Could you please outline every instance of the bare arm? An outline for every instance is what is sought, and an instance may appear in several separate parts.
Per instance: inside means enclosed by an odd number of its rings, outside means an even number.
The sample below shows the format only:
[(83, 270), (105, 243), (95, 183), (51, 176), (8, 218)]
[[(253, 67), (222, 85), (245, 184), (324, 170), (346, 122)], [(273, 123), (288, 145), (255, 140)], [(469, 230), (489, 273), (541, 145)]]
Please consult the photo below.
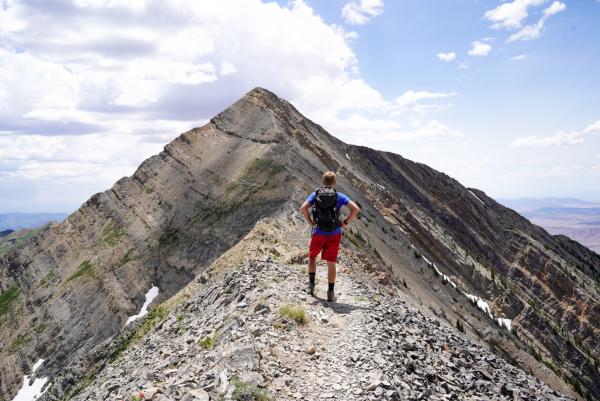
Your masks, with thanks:
[(301, 207), (300, 210), (306, 221), (308, 222), (310, 226), (314, 226), (315, 224), (312, 219), (308, 211), (308, 210), (311, 205), (306, 200)]
[(350, 215), (346, 218), (345, 223), (343, 222), (341, 227), (345, 227), (354, 220), (357, 216), (360, 210), (360, 209), (356, 203), (352, 201), (350, 201), (347, 205), (351, 210), (351, 211)]

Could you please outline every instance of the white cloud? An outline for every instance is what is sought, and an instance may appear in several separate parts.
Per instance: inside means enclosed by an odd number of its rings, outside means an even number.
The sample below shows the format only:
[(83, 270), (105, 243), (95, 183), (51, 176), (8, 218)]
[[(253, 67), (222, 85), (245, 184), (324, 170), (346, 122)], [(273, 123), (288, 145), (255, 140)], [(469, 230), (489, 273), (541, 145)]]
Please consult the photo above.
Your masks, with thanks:
[[(302, 112), (340, 137), (355, 138), (355, 143), (370, 137), (408, 139), (455, 137), (460, 132), (436, 120), (415, 121), (411, 126), (401, 120), (411, 114), (446, 107), (435, 102), (456, 94), (431, 91), (409, 91), (395, 100), (386, 99), (359, 75), (356, 56), (348, 42), (358, 35), (327, 23), (303, 1), (297, 0), (284, 7), (274, 2), (223, 0), (167, 0), (124, 2), (109, 0), (78, 0), (77, 4), (38, 2), (8, 2), (0, 15), (0, 206), (4, 208), (9, 204), (26, 207), (12, 198), (32, 191), (40, 193), (56, 187), (51, 203), (61, 202), (75, 207), (92, 193), (109, 187), (118, 178), (132, 173), (138, 164), (180, 133), (200, 125), (255, 86), (263, 86), (294, 103)], [(369, 19), (380, 13), (383, 3), (379, 1), (355, 2)], [(74, 194), (66, 202), (62, 196)]]
[(221, 70), (220, 72), (222, 76), (233, 74), (237, 72), (237, 70), (234, 64), (228, 61), (223, 61), (221, 65)]
[(600, 120), (597, 121), (587, 126), (583, 131), (584, 134), (595, 133), (600, 132)]
[(543, 11), (543, 15), (537, 23), (525, 26), (517, 32), (513, 34), (507, 39), (507, 44), (515, 41), (525, 41), (532, 40), (538, 38), (541, 34), (543, 32), (546, 20), (551, 16), (565, 10), (567, 5), (559, 1), (554, 1), (550, 6)]
[(346, 23), (354, 25), (363, 25), (369, 22), (373, 18), (379, 15), (383, 12), (383, 7), (384, 5), (382, 0), (352, 0), (345, 4), (342, 9), (342, 17)]
[(456, 53), (454, 52), (450, 52), (446, 53), (438, 53), (437, 55), (438, 59), (442, 60), (443, 61), (452, 61), (456, 59)]
[(577, 144), (584, 142), (586, 136), (590, 134), (600, 132), (600, 120), (599, 120), (589, 125), (581, 131), (560, 131), (550, 136), (541, 137), (534, 135), (532, 135), (515, 139), (510, 145), (511, 148), (528, 147), (546, 147)]
[(566, 4), (563, 3), (559, 1), (554, 1), (549, 7), (544, 10), (543, 15), (545, 18), (563, 11), (566, 10)]
[(468, 51), (468, 55), (471, 56), (487, 56), (492, 49), (492, 46), (488, 43), (487, 43), (480, 41), (474, 41), (473, 40), (471, 49)]
[(524, 60), (529, 56), (523, 54), (521, 55), (519, 55), (511, 57), (511, 60), (515, 61), (519, 61)]
[(455, 96), (457, 95), (457, 93), (449, 92), (451, 93), (441, 92), (419, 91), (409, 90), (395, 99), (393, 104), (388, 107), (396, 113), (408, 110), (415, 111), (421, 113), (429, 109), (436, 109), (445, 108), (447, 105), (431, 104), (422, 104), (423, 101), (438, 99), (443, 99)]
[(522, 21), (526, 19), (528, 15), (528, 9), (543, 4), (545, 0), (512, 0), (514, 1), (504, 3), (494, 9), (488, 11), (484, 14), (484, 18), (492, 22), (492, 28), (497, 29), (501, 28), (516, 29), (522, 27)]
[(532, 135), (515, 139), (510, 146), (511, 148), (526, 147), (545, 147), (552, 146), (569, 145), (583, 142), (582, 134), (580, 132), (572, 131), (571, 132), (559, 131), (553, 135), (544, 137), (539, 137), (535, 135)]
[(387, 119), (370, 119), (357, 114), (353, 114), (347, 118), (335, 120), (329, 127), (332, 132), (340, 132), (344, 133), (344, 138), (356, 144), (370, 146), (381, 145), (387, 149), (394, 143), (405, 141), (412, 141), (429, 140), (443, 138), (458, 138), (463, 136), (459, 130), (450, 127), (436, 120), (427, 120), (423, 121), (415, 118), (411, 119), (410, 127), (406, 127), (395, 120)]

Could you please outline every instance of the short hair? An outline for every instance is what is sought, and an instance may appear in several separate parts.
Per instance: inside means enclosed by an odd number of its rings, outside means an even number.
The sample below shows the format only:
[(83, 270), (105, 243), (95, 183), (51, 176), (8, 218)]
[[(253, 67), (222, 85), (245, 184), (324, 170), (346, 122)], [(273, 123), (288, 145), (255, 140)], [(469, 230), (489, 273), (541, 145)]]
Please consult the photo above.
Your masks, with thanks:
[(323, 185), (328, 186), (332, 186), (336, 184), (336, 176), (335, 172), (331, 171), (328, 171), (324, 173), (322, 177), (322, 181)]

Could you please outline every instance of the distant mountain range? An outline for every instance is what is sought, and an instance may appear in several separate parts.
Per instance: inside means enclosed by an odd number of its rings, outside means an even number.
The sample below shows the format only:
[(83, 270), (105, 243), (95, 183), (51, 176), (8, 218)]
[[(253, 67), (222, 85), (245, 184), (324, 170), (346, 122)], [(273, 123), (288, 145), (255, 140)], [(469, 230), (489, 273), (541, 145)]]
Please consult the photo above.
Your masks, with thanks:
[(565, 235), (600, 254), (600, 202), (593, 202), (572, 198), (545, 198), (541, 199), (529, 198), (521, 198), (519, 199), (499, 199), (499, 202), (517, 211), (534, 223), (543, 227), (551, 233)]
[(0, 213), (0, 232), (9, 229), (17, 231), (16, 230), (39, 227), (49, 222), (61, 222), (69, 215), (62, 213)]

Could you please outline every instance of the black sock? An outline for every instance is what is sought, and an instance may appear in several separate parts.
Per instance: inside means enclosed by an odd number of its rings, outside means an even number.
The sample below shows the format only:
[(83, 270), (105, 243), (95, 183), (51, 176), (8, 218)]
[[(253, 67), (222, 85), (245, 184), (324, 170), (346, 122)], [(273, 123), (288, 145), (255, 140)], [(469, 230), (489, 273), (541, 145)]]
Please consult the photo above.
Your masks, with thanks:
[(315, 283), (315, 279), (316, 273), (311, 273), (313, 272), (309, 273), (309, 280), (310, 284), (314, 284)]
[(335, 283), (328, 283), (328, 289), (329, 291), (333, 291), (334, 289), (334, 287)]

